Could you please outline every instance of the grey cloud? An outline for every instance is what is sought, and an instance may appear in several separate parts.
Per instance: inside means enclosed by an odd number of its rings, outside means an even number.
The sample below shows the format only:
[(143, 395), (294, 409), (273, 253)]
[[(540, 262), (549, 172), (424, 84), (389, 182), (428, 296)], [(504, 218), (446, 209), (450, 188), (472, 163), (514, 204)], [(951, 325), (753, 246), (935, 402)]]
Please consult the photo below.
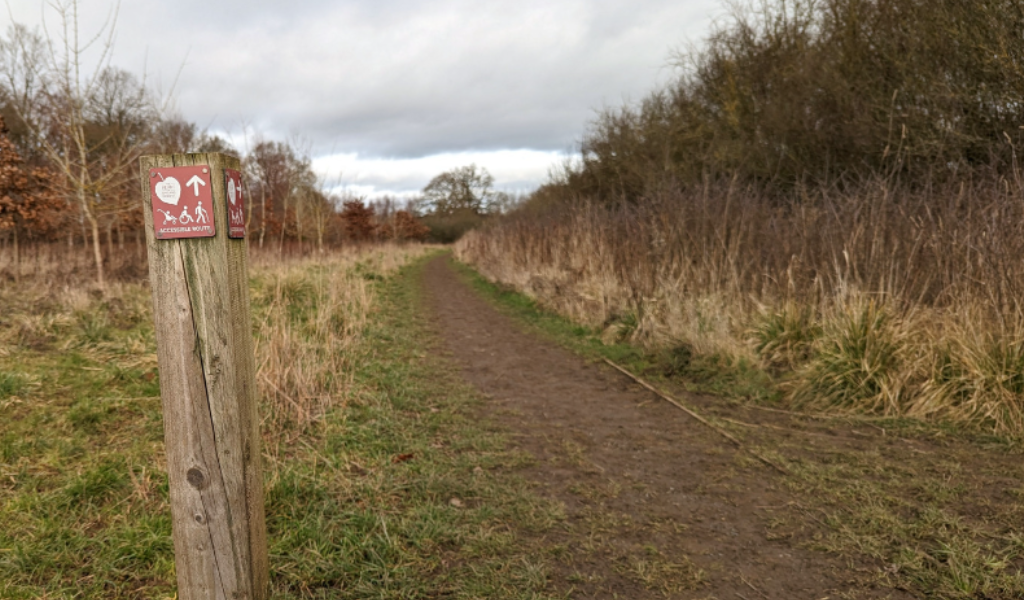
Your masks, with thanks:
[[(213, 130), (239, 131), (245, 124), (277, 140), (296, 134), (309, 141), (315, 155), (358, 152), (361, 156), (420, 157), (446, 152), (528, 149), (564, 152), (572, 147), (596, 109), (638, 98), (672, 73), (667, 67), (670, 50), (700, 37), (713, 16), (721, 12), (719, 0), (498, 0), (374, 1), (182, 0), (173, 4), (154, 0), (132, 0), (121, 3), (114, 63), (139, 73), (144, 68), (166, 91), (181, 66), (175, 102), (183, 116)], [(106, 0), (80, 0), (83, 32), (93, 32), (111, 4)], [(30, 24), (38, 22), (39, 0), (10, 0), (15, 17)], [(410, 180), (399, 185), (421, 187), (423, 182)]]
[(190, 48), (178, 89), (178, 103), (186, 117), (227, 129), (242, 123), (265, 123), (276, 137), (297, 131), (311, 140), (317, 149), (408, 156), (454, 149), (530, 148), (563, 150), (573, 143), (596, 108), (641, 95), (666, 75), (669, 50), (697, 37), (718, 5), (715, 0), (683, 2), (665, 0), (472, 2), (463, 0), (367, 2), (203, 2), (188, 0), (170, 9), (152, 1), (123, 5), (118, 58), (148, 46), (152, 64), (166, 81)]

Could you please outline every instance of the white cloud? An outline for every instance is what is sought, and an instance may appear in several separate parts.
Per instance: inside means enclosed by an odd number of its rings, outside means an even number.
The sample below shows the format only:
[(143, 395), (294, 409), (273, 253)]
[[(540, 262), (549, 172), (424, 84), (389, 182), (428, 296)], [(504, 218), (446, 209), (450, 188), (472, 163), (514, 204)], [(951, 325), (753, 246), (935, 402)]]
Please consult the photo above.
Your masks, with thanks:
[(527, 192), (547, 176), (549, 170), (560, 165), (565, 157), (563, 153), (531, 150), (503, 150), (505, 151), (440, 153), (418, 158), (383, 158), (363, 157), (355, 153), (334, 154), (314, 159), (314, 168), (325, 177), (326, 184), (335, 189), (373, 198), (384, 195), (414, 196), (436, 175), (456, 167), (472, 164), (485, 168), (495, 178), (495, 189), (513, 192)]

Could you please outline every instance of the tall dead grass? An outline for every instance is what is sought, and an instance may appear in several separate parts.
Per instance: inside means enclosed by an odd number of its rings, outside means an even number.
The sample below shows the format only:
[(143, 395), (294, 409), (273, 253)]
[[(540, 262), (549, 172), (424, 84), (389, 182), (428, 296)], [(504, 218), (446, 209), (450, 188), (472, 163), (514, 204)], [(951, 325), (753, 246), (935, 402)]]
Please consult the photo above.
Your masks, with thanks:
[[(28, 285), (48, 284), (55, 288), (71, 286), (83, 289), (92, 287), (95, 279), (95, 263), (90, 249), (80, 243), (72, 246), (64, 242), (42, 242), (22, 245), (16, 251), (13, 245), (8, 243), (0, 244), (0, 286), (17, 287), (24, 281)], [(105, 270), (111, 281), (119, 283), (137, 282), (149, 275), (144, 244), (131, 240), (122, 240), (105, 245)]]
[[(426, 246), (384, 244), (335, 250), (322, 254), (281, 258), (278, 253), (251, 253), (250, 278), (257, 371), (264, 433), (273, 436), (299, 432), (319, 419), (329, 407), (343, 404), (345, 391), (351, 379), (353, 351), (358, 346), (376, 303), (375, 283), (432, 249)], [(40, 377), (17, 366), (8, 359), (22, 351), (45, 353), (78, 352), (98, 363), (116, 365), (125, 376), (155, 373), (156, 357), (152, 323), (152, 306), (147, 281), (139, 278), (108, 284), (103, 290), (97, 289), (87, 268), (64, 246), (45, 246), (28, 254), (33, 268), (25, 268), (16, 280), (9, 270), (0, 288), (0, 389), (29, 390), (41, 384)], [(82, 277), (75, 276), (83, 265)]]
[(376, 301), (374, 284), (429, 250), (427, 246), (386, 244), (336, 251), (328, 254), (281, 260), (272, 254), (254, 255), (251, 282), (258, 384), (265, 406), (261, 414), (271, 430), (301, 430), (321, 417), (328, 408), (342, 403), (351, 380), (354, 356)]
[(911, 193), (880, 179), (847, 191), (804, 189), (786, 202), (729, 182), (688, 191), (666, 191), (629, 204), (603, 205), (581, 202), (517, 215), (466, 236), (456, 245), (456, 256), (494, 281), (510, 285), (577, 322), (604, 329), (606, 337), (623, 337), (652, 348), (686, 346), (697, 352), (753, 361), (781, 376), (790, 403), (802, 406), (951, 420), (1006, 433), (1024, 433), (1024, 198), (1018, 182), (991, 179)]

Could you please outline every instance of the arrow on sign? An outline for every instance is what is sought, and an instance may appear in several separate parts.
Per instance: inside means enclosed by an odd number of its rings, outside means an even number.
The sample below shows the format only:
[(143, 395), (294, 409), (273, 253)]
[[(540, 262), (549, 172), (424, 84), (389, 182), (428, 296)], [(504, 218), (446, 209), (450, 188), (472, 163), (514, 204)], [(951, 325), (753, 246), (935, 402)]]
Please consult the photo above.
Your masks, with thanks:
[(199, 186), (201, 185), (206, 186), (205, 182), (197, 175), (195, 175), (186, 183), (186, 187), (193, 186), (195, 196), (199, 197)]

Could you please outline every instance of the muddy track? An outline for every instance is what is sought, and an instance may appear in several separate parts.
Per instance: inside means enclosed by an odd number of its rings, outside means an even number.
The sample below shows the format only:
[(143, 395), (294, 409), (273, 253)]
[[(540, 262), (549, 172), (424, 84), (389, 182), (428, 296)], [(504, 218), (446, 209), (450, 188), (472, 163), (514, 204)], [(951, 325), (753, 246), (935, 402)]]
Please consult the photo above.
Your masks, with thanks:
[[(551, 578), (551, 588), (577, 598), (639, 598), (646, 597), (780, 599), (840, 597), (899, 598), (911, 596), (872, 584), (877, 567), (856, 564), (807, 549), (807, 542), (821, 533), (813, 522), (796, 514), (778, 474), (743, 455), (717, 435), (605, 365), (590, 364), (556, 345), (527, 333), (470, 290), (450, 268), (447, 256), (428, 263), (423, 282), (437, 328), (466, 379), (487, 396), (486, 415), (512, 433), (517, 447), (537, 458), (524, 474), (540, 494), (565, 504), (566, 521), (545, 535), (544, 544), (560, 549)], [(773, 533), (772, 524), (782, 520), (809, 522), (783, 534)]]

